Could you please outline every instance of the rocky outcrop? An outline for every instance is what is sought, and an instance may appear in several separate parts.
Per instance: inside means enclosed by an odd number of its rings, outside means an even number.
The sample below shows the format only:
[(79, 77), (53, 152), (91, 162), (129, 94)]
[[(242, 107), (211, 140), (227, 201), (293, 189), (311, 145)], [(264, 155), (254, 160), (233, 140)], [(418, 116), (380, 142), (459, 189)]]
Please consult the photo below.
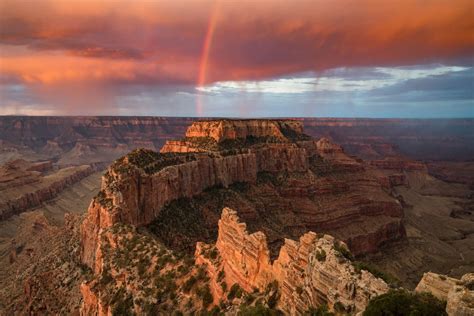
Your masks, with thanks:
[[(97, 171), (103, 168), (102, 163), (82, 166), (65, 168), (59, 170), (55, 173), (44, 176), (37, 173), (29, 174), (22, 174), (20, 178), (14, 178), (1, 184), (5, 187), (0, 187), (0, 191), (3, 195), (0, 201), (0, 220), (4, 220), (9, 217), (31, 208), (36, 207), (49, 200), (55, 198), (58, 194), (71, 185), (79, 181)], [(51, 167), (51, 162), (43, 162), (30, 164), (27, 171), (39, 172), (39, 170), (44, 171), (48, 171)], [(13, 188), (21, 185), (21, 191)], [(35, 185), (28, 186), (30, 183)]]
[(286, 239), (277, 260), (272, 264), (270, 258), (266, 237), (262, 232), (248, 233), (245, 223), (240, 222), (236, 212), (228, 208), (224, 208), (219, 223), (219, 233), (216, 246), (220, 254), (227, 284), (238, 284), (246, 291), (251, 292), (255, 288), (264, 291), (271, 282), (277, 282), (280, 295), (278, 306), (289, 315), (302, 314), (312, 306), (327, 304), (331, 310), (344, 310), (352, 313), (363, 311), (372, 297), (379, 295), (388, 291), (388, 286), (384, 281), (375, 277), (367, 271), (356, 272), (350, 261), (345, 258), (337, 249), (346, 247), (343, 242), (338, 242), (331, 236), (323, 234), (320, 236), (312, 232), (305, 233), (298, 241)]
[(306, 172), (309, 168), (308, 156), (304, 148), (300, 148), (293, 144), (270, 144), (262, 148), (252, 150), (256, 155), (258, 171), (261, 172), (279, 172), (283, 171), (292, 172)]
[(442, 300), (446, 300), (448, 294), (452, 287), (456, 285), (457, 279), (438, 274), (430, 272), (426, 272), (428, 273), (424, 273), (423, 277), (418, 284), (416, 288), (416, 292), (429, 292), (439, 299)]
[(268, 137), (285, 138), (285, 134), (301, 134), (303, 130), (303, 126), (300, 121), (292, 120), (212, 120), (208, 121), (198, 121), (193, 123), (188, 129), (186, 133), (186, 137), (208, 137), (212, 138), (218, 142), (228, 139), (236, 139), (240, 138), (244, 139), (248, 137)]
[(380, 169), (396, 170), (401, 171), (427, 171), (426, 165), (420, 162), (407, 160), (405, 159), (392, 157), (381, 160), (376, 160), (370, 161), (370, 165)]
[[(331, 231), (339, 238), (346, 241), (355, 254), (359, 254), (376, 251), (381, 244), (404, 237), (404, 231), (401, 219), (403, 213), (399, 203), (382, 191), (379, 182), (365, 173), (361, 163), (345, 154), (342, 148), (326, 139), (315, 141), (309, 140), (301, 131), (301, 124), (297, 121), (218, 120), (196, 123), (190, 127), (187, 139), (166, 145), (160, 153), (144, 150), (137, 150), (117, 161), (110, 167), (103, 178), (101, 192), (91, 205), (83, 225), (83, 261), (91, 267), (95, 266), (98, 233), (103, 229), (119, 222), (135, 225), (146, 225), (155, 220), (165, 206), (178, 199), (195, 197), (208, 188), (217, 186), (226, 188), (230, 185), (243, 182), (255, 186), (259, 177), (263, 182), (270, 178), (271, 187), (263, 185), (257, 189), (267, 192), (256, 193), (260, 204), (269, 205), (277, 203), (276, 208), (287, 205), (288, 209), (277, 211), (290, 213), (299, 219), (284, 223), (299, 236), (302, 227), (322, 231)], [(320, 173), (330, 175), (337, 172), (339, 177), (320, 177)], [(368, 226), (362, 222), (370, 218)], [(211, 137), (224, 141), (219, 143)], [(177, 152), (169, 152), (176, 147)], [(318, 203), (310, 202), (317, 199)]]
[(474, 273), (465, 274), (461, 279), (461, 280), (430, 272), (423, 274), (423, 277), (415, 289), (418, 292), (429, 292), (439, 299), (447, 302), (446, 311), (449, 316), (468, 316), (474, 314)]
[(203, 152), (207, 151), (195, 146), (192, 142), (181, 140), (167, 140), (165, 144), (161, 149), (160, 152), (163, 153), (171, 152), (180, 153)]
[[(257, 167), (255, 155), (251, 154), (240, 154), (228, 156), (220, 156), (214, 157), (207, 154), (192, 156), (192, 160), (168, 166), (152, 174), (147, 174), (142, 170), (134, 166), (126, 160), (119, 162), (123, 165), (110, 167), (103, 179), (103, 185), (101, 193), (90, 205), (87, 216), (82, 226), (83, 245), (82, 260), (92, 268), (95, 264), (95, 254), (97, 247), (97, 236), (101, 229), (112, 226), (116, 222), (120, 222), (138, 226), (150, 223), (165, 205), (174, 200), (181, 198), (189, 198), (201, 193), (206, 189), (213, 186), (222, 186), (226, 187), (235, 182), (242, 182), (255, 183), (257, 175)], [(119, 168), (129, 168), (126, 173), (121, 172)]]
[(249, 234), (245, 223), (241, 223), (235, 211), (228, 208), (224, 208), (219, 223), (219, 231), (216, 246), (223, 260), (223, 265), (227, 284), (239, 284), (242, 288), (248, 292), (252, 292), (254, 287), (263, 290), (273, 279), (272, 266), (270, 262), (270, 254), (267, 243), (266, 236), (261, 232), (257, 232)]

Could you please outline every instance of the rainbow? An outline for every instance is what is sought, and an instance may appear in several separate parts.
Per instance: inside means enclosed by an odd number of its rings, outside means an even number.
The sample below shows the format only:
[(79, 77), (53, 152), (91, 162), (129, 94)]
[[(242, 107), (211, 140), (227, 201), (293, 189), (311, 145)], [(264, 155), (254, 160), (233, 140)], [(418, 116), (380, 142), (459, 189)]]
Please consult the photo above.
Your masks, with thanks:
[[(202, 87), (206, 83), (206, 79), (209, 57), (211, 47), (217, 19), (219, 6), (219, 0), (215, 0), (209, 19), (203, 47), (200, 60), (198, 77), (197, 84), (198, 87)], [(198, 116), (202, 116), (202, 112), (203, 108), (201, 95), (200, 91), (197, 96), (196, 112)]]

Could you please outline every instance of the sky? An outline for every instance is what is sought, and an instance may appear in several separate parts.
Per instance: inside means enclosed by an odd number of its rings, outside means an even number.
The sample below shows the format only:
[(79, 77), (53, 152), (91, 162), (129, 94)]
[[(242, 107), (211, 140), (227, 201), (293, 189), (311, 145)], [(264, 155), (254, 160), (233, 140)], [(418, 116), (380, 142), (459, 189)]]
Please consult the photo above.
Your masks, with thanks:
[(474, 1), (470, 0), (238, 0), (102, 0), (0, 0), (0, 115), (131, 115), (233, 117), (376, 117), (427, 118), (474, 117)]

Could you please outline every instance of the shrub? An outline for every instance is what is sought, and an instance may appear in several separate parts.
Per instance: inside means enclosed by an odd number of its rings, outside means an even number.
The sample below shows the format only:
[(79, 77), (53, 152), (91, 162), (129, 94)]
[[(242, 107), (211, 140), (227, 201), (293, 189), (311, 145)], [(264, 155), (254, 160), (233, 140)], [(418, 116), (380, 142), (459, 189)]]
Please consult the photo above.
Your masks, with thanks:
[(183, 284), (182, 289), (185, 293), (188, 293), (197, 281), (196, 277), (194, 276), (192, 276)]
[(356, 261), (352, 263), (356, 271), (360, 274), (361, 270), (365, 270), (369, 272), (375, 276), (375, 277), (383, 279), (384, 281), (392, 287), (396, 287), (398, 286), (400, 282), (396, 277), (392, 276), (392, 275), (380, 270), (376, 267), (368, 263), (363, 262), (359, 261)]
[(230, 289), (230, 290), (227, 297), (230, 300), (234, 299), (235, 297), (240, 298), (242, 295), (242, 288), (238, 285), (240, 284), (234, 283)]
[(354, 259), (352, 254), (347, 248), (345, 245), (338, 241), (334, 243), (334, 248), (336, 251), (338, 253), (345, 258), (349, 260), (353, 260)]
[(245, 305), (250, 305), (254, 302), (255, 298), (252, 294), (249, 293), (244, 296), (244, 301)]
[(341, 313), (346, 312), (346, 308), (341, 302), (337, 301), (334, 304), (334, 310), (337, 312)]
[(310, 316), (334, 316), (334, 313), (329, 312), (328, 308), (326, 304), (323, 304), (316, 308), (312, 307), (303, 315)]
[(213, 248), (209, 253), (210, 259), (214, 259), (213, 260), (217, 258), (218, 253), (217, 249)]
[(206, 267), (204, 265), (200, 265), (202, 266), (199, 266), (197, 276), (196, 274), (196, 279), (200, 281), (208, 281), (209, 279), (209, 278), (206, 271)]
[(227, 290), (227, 283), (224, 281), (220, 283), (222, 289), (225, 293)]
[(99, 283), (103, 286), (104, 286), (113, 281), (113, 277), (111, 275), (108, 271), (109, 270), (104, 269), (102, 272), (101, 277)]
[(218, 282), (222, 281), (225, 276), (225, 274), (224, 270), (220, 270), (217, 277), (217, 281), (220, 281)]
[(132, 315), (134, 314), (132, 310), (133, 304), (133, 299), (131, 295), (128, 295), (125, 299), (121, 300), (120, 299), (114, 307), (113, 306), (112, 314), (120, 316), (121, 315), (127, 316)]
[(445, 309), (446, 303), (439, 300), (429, 293), (414, 293), (404, 290), (391, 290), (387, 293), (373, 298), (369, 303), (363, 315), (366, 316), (374, 316), (395, 315), (400, 316), (409, 315), (428, 316), (447, 315)]
[(269, 296), (267, 300), (267, 304), (269, 308), (274, 308), (278, 302), (280, 296), (278, 292), (278, 282), (275, 280), (267, 285), (265, 292)]
[(270, 308), (268, 308), (260, 304), (259, 304), (255, 306), (241, 306), (241, 307), (237, 315), (240, 316), (270, 316), (283, 315), (283, 313), (278, 310)]
[(324, 249), (321, 249), (321, 251), (317, 250), (316, 253), (316, 259), (321, 262), (324, 262), (326, 259), (326, 253)]
[(205, 287), (200, 288), (196, 291), (198, 296), (201, 298), (203, 303), (203, 307), (206, 308), (213, 302), (213, 297), (210, 291), (210, 289), (208, 285), (203, 286)]

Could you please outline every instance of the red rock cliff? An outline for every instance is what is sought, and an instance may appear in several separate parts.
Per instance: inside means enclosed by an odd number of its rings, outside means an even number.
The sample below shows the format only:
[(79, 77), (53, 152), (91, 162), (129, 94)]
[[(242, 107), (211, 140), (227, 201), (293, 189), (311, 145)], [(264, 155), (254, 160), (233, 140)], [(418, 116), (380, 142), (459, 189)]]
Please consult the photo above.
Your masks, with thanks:
[(186, 137), (210, 137), (219, 142), (228, 139), (232, 139), (252, 137), (264, 137), (271, 136), (279, 138), (283, 138), (286, 131), (297, 133), (303, 133), (303, 126), (300, 121), (290, 120), (212, 120), (210, 121), (198, 121), (193, 123), (188, 129), (186, 133)]
[[(371, 298), (388, 291), (388, 286), (384, 281), (375, 277), (367, 271), (356, 272), (350, 261), (344, 258), (334, 245), (338, 242), (331, 236), (323, 234), (319, 236), (312, 232), (305, 233), (298, 241), (286, 239), (280, 251), (278, 259), (272, 264), (270, 260), (266, 237), (262, 232), (248, 233), (245, 223), (241, 223), (234, 209), (224, 208), (219, 224), (219, 233), (216, 246), (220, 254), (227, 284), (238, 284), (249, 293), (255, 288), (263, 290), (272, 282), (277, 281), (280, 295), (278, 306), (287, 313), (293, 315), (303, 314), (309, 307), (327, 304), (332, 311), (336, 303), (350, 313), (356, 313), (364, 310)], [(346, 247), (343, 243), (339, 242), (338, 247)]]

